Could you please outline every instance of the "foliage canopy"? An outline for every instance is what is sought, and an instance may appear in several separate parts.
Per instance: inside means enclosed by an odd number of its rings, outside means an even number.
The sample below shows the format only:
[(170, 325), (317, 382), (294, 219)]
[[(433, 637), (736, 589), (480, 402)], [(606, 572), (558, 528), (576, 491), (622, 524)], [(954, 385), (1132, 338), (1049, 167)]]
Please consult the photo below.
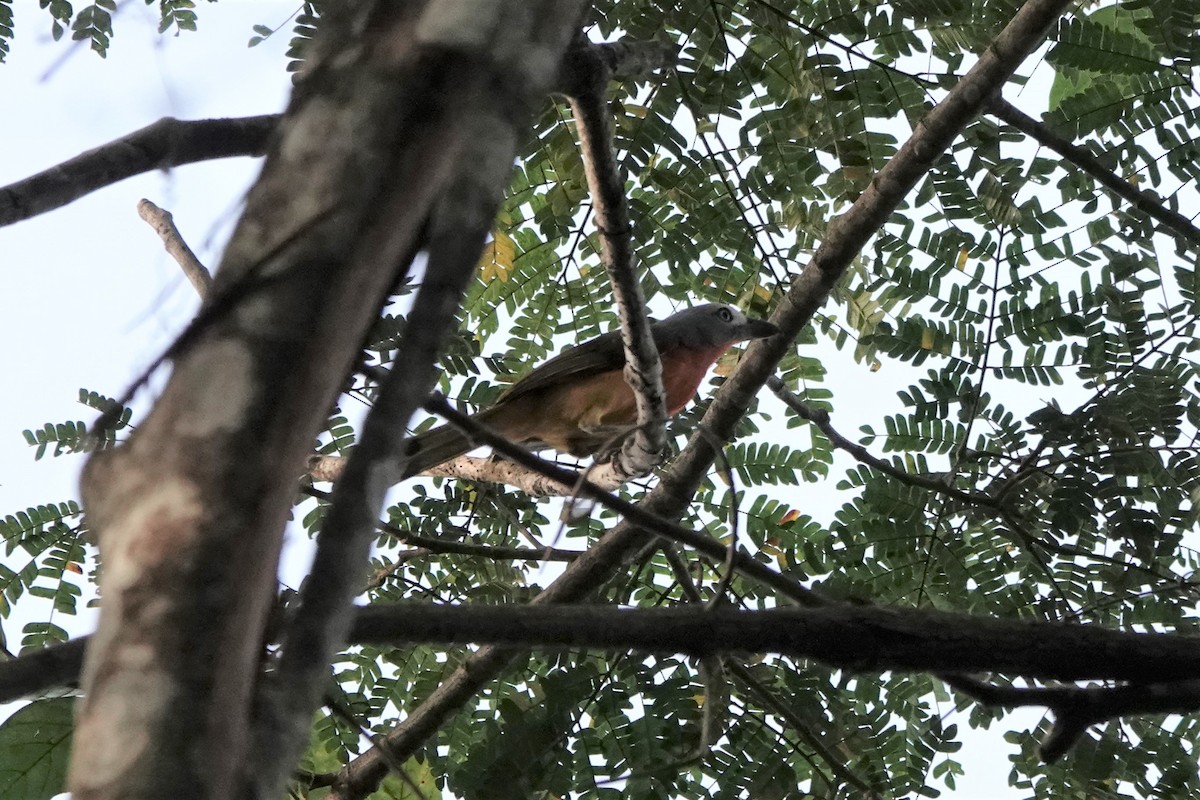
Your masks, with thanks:
[[(1193, 87), (1199, 35), (1196, 0), (1127, 0), (1072, 8), (1003, 96), (1041, 119), (1033, 138), (996, 107), (970, 124), (862, 252), (777, 374), (796, 399), (893, 467), (891, 474), (839, 450), (830, 434), (765, 393), (724, 453), (732, 476), (715, 472), (700, 488), (683, 524), (739, 543), (767, 565), (840, 599), (1019, 619), (1072, 621), (1126, 630), (1194, 633), (1200, 556), (1194, 548), (1200, 480), (1195, 323), (1200, 312), (1194, 241), (1111, 193), (1093, 173), (1103, 169), (1178, 216), (1195, 206), (1200, 102)], [(616, 151), (625, 173), (643, 287), (656, 310), (721, 300), (765, 316), (792, 283), (828, 230), (1022, 5), (1015, 2), (896, 0), (888, 4), (607, 0), (595, 3), (586, 24), (593, 40), (670, 41), (679, 51), (676, 68), (611, 87)], [(931, 797), (955, 786), (961, 721), (995, 730), (1004, 720), (926, 674), (857, 675), (786, 657), (693, 660), (679, 654), (535, 653), (452, 716), (403, 766), (426, 797)], [(548, 101), (534, 123), (444, 360), (443, 389), (471, 409), (488, 405), (510, 380), (564, 346), (614, 328), (617, 315), (594, 229), (575, 129), (566, 105)], [(559, 528), (556, 505), (501, 486), (448, 480), (404, 485), (379, 535), (368, 602), (525, 603), (557, 573), (541, 564), (536, 547), (582, 550), (616, 521), (605, 509)], [(1091, 729), (1060, 762), (1042, 764), (1036, 748), (1046, 730), (1005, 733), (1015, 787), (1034, 798), (1198, 796), (1196, 720), (1161, 715), (1124, 717)], [(13, 512), (1, 523), (0, 614), (40, 597), (69, 615), (97, 567), (95, 549), (83, 546), (80, 506), (66, 499)], [(425, 700), (470, 651), (466, 648), (357, 645), (335, 664), (343, 705), (381, 735)], [(646, 606), (711, 599), (724, 565), (661, 548), (605, 586), (602, 602)], [(57, 36), (68, 29), (102, 55), (111, 42), (114, 3), (42, 2)], [(357, 727), (333, 713), (320, 715), (304, 770), (332, 773), (364, 750)], [(25, 434), (37, 458), (85, 451), (84, 423), (55, 421)], [(360, 384), (331, 415), (318, 452), (347, 454), (359, 435), (348, 409), (373, 391)], [(366, 348), (370, 361), (388, 362), (405, 327), (402, 301), (383, 313)], [(290, 32), (256, 26), (254, 36), (291, 35), (296, 67), (321, 24), (320, 3), (305, 3)], [(739, 574), (725, 587), (730, 601), (750, 609), (779, 603), (772, 589)], [(832, 362), (859, 363), (866, 402), (825, 385)], [(163, 30), (204, 27), (191, 2), (162, 2)], [(23, 630), (23, 652), (67, 638), (62, 626), (40, 621)], [(712, 388), (706, 385), (698, 402), (670, 424), (678, 443), (693, 430)], [(306, 499), (296, 515), (315, 535), (326, 505)], [(0, 0), (0, 56), (13, 36), (9, 4)], [(0, 763), (0, 781), (28, 787), (34, 775)], [(374, 797), (412, 797), (412, 787), (390, 778)], [(104, 412), (116, 401), (84, 390), (80, 402)], [(104, 447), (135, 419), (124, 408)], [(62, 724), (24, 730), (62, 740)], [(0, 728), (12, 740), (27, 709)], [(633, 483), (621, 493), (636, 500), (645, 488)]]

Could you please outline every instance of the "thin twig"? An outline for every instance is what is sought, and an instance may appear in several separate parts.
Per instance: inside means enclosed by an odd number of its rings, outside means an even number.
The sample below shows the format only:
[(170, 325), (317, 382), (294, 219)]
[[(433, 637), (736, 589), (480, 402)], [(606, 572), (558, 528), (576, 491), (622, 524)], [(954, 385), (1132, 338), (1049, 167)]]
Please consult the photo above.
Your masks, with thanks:
[(147, 199), (143, 199), (137, 205), (138, 215), (152, 227), (162, 240), (166, 251), (178, 264), (202, 300), (207, 298), (212, 282), (211, 273), (197, 258), (180, 233), (173, 220), (173, 215)]
[(789, 389), (779, 377), (771, 376), (767, 381), (767, 385), (781, 401), (802, 418), (815, 424), (834, 446), (852, 455), (856, 460), (904, 483), (954, 497), (966, 503), (992, 508), (999, 504), (993, 497), (980, 493), (964, 491), (948, 484), (942, 479), (917, 475), (898, 468), (886, 461), (871, 454), (865, 447), (846, 438), (833, 427), (827, 411), (811, 407)]

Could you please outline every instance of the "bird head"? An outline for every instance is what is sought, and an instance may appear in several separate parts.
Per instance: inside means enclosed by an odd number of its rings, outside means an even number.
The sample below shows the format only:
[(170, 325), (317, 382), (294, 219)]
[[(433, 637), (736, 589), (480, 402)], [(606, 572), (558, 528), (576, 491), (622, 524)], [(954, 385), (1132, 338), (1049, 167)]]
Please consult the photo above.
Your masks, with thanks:
[(655, 337), (660, 343), (660, 347), (675, 345), (696, 349), (707, 349), (728, 346), (742, 341), (768, 337), (778, 332), (778, 328), (773, 324), (764, 320), (749, 318), (733, 305), (713, 303), (698, 306), (681, 311), (662, 321), (655, 324)]

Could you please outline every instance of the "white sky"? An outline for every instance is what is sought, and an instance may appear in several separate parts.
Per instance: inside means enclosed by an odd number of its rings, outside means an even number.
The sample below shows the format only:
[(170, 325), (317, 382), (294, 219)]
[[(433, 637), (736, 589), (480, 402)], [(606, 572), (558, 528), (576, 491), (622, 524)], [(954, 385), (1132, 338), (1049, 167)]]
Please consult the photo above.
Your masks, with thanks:
[[(28, 506), (76, 498), (80, 456), (34, 461), (20, 430), (71, 419), (92, 420), (92, 412), (75, 401), (80, 387), (115, 397), (166, 345), (198, 306), (194, 292), (134, 207), (143, 196), (168, 209), (202, 262), (215, 266), (242, 195), (259, 171), (256, 159), (212, 161), (134, 178), (89, 195), (67, 207), (0, 230), (0, 375), (16, 376), (0, 394), (0, 418), (10, 428), (0, 430), (0, 516)], [(48, 16), (31, 2), (15, 4), (17, 36), (7, 64), (0, 66), (0, 89), (6, 120), (0, 131), (0, 185), (6, 185), (167, 116), (190, 118), (249, 115), (281, 111), (291, 86), (284, 68), (288, 30), (251, 50), (245, 46), (254, 24), (280, 25), (296, 10), (299, 0), (232, 1), (199, 5), (199, 33), (159, 37), (153, 10), (138, 2), (124, 2), (109, 57), (103, 61), (83, 47), (50, 41)], [(839, 408), (834, 423), (849, 436), (865, 421), (877, 424), (886, 411), (881, 402), (913, 376), (892, 363), (873, 374), (843, 354), (826, 362)], [(958, 720), (965, 747), (956, 757), (968, 770), (957, 791), (942, 794), (955, 800), (1019, 797), (1007, 788), (1011, 746), (1002, 741), (1003, 722), (985, 732), (971, 733), (963, 716)], [(11, 649), (19, 646), (21, 620), (3, 620)], [(76, 632), (84, 632), (87, 616), (80, 620), (54, 620)], [(1021, 725), (1034, 725), (1041, 712), (1029, 712)], [(800, 487), (809, 501), (823, 490)]]

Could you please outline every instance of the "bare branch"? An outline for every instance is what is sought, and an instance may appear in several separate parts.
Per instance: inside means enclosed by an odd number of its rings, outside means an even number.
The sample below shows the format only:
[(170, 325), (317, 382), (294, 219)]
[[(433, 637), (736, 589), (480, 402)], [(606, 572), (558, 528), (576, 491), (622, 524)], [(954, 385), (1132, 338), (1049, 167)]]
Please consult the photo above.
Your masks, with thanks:
[[(574, 484), (568, 485), (504, 458), (461, 456), (419, 473), (423, 477), (453, 478), (468, 481), (500, 483), (512, 486), (533, 497), (572, 496)], [(340, 456), (314, 455), (310, 457), (308, 464), (308, 474), (314, 481), (335, 482), (340, 479), (345, 467), (346, 457)], [(610, 484), (605, 488), (616, 488)]]
[[(949, 669), (967, 673), (997, 672), (1047, 680), (1116, 680), (1159, 683), (1191, 681), (1200, 651), (1200, 639), (1172, 634), (1132, 633), (1076, 624), (990, 618), (912, 608), (887, 608), (843, 604), (813, 608), (754, 610), (689, 607), (626, 609), (603, 605), (445, 605), (402, 603), (359, 608), (352, 639), (358, 643), (485, 643), (544, 648), (585, 648), (680, 653), (696, 656), (735, 652), (770, 653), (816, 659), (837, 668), (859, 673), (895, 670), (939, 673)], [(1157, 711), (1173, 711), (1167, 694), (1131, 692), (1123, 696), (1124, 708), (1141, 709), (1156, 695)], [(1032, 702), (1045, 705), (1050, 696), (1044, 694)]]
[(462, 456), (421, 473), (423, 476), (453, 478), (470, 481), (500, 483), (512, 486), (533, 497), (572, 496), (574, 484), (568, 485), (506, 459), (490, 457)]
[(211, 273), (197, 258), (184, 239), (173, 221), (173, 215), (147, 199), (142, 199), (137, 206), (139, 216), (149, 224), (161, 238), (168, 253), (178, 264), (203, 301), (206, 298), (212, 283)]
[(1054, 713), (1055, 723), (1039, 747), (1039, 755), (1047, 762), (1052, 763), (1065, 754), (1089, 726), (1123, 716), (1149, 714), (1183, 714), (1200, 710), (1200, 679), (1190, 678), (1163, 680), (1169, 675), (1160, 675), (1152, 682), (1118, 686), (1007, 687), (988, 684), (966, 676), (938, 676), (949, 685), (986, 706), (1010, 708), (1025, 706), (1045, 706)]
[(146, 127), (75, 157), (54, 167), (0, 189), (0, 226), (8, 225), (61, 207), (91, 192), (141, 173), (156, 169), (164, 169), (204, 160), (241, 156), (260, 156), (265, 154), (271, 136), (282, 116), (273, 114), (242, 118), (183, 121), (168, 116)]

